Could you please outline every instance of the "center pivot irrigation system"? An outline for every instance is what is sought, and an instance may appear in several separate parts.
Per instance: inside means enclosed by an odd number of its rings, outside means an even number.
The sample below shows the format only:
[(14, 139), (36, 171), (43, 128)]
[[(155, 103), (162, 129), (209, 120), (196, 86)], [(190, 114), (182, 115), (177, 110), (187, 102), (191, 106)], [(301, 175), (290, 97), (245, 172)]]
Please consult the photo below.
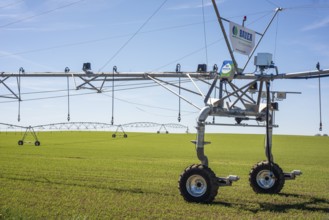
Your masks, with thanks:
[[(115, 82), (122, 81), (137, 81), (148, 80), (153, 82), (179, 97), (179, 104), (183, 100), (200, 110), (197, 120), (197, 139), (193, 142), (196, 147), (196, 154), (201, 163), (188, 166), (180, 175), (178, 184), (180, 192), (184, 199), (189, 202), (195, 202), (208, 203), (213, 201), (218, 192), (218, 188), (224, 186), (231, 186), (233, 182), (239, 180), (239, 176), (231, 175), (224, 177), (217, 177), (214, 172), (210, 169), (208, 159), (204, 152), (205, 145), (211, 143), (205, 141), (205, 127), (209, 125), (218, 126), (264, 127), (266, 131), (265, 140), (265, 152), (266, 160), (256, 163), (251, 170), (249, 176), (249, 181), (252, 188), (256, 193), (276, 194), (282, 190), (286, 180), (292, 180), (302, 173), (299, 169), (291, 172), (285, 172), (275, 163), (272, 151), (272, 136), (273, 128), (277, 127), (274, 121), (274, 112), (279, 110), (277, 101), (285, 99), (288, 92), (271, 91), (271, 82), (280, 79), (303, 79), (318, 78), (320, 86), (320, 78), (329, 76), (329, 69), (321, 70), (319, 64), (316, 65), (317, 70), (293, 73), (280, 73), (272, 60), (272, 55), (268, 53), (259, 53), (254, 57), (254, 53), (272, 22), (282, 8), (277, 8), (272, 18), (262, 33), (255, 32), (221, 17), (215, 1), (211, 0), (231, 58), (229, 61), (224, 61), (220, 70), (215, 64), (212, 71), (207, 71), (207, 65), (199, 65), (197, 72), (183, 72), (178, 63), (174, 72), (148, 72), (130, 73), (118, 72), (117, 67), (113, 67), (113, 71), (109, 73), (93, 73), (90, 63), (85, 63), (83, 67), (84, 73), (71, 73), (68, 67), (62, 72), (27, 73), (21, 68), (18, 74), (12, 73), (0, 73), (0, 84), (7, 88), (10, 94), (1, 97), (17, 99), (19, 104), (22, 100), (20, 90), (22, 77), (72, 77), (76, 84), (76, 89), (90, 89), (95, 90), (99, 93), (103, 92), (104, 84), (108, 81), (112, 82), (112, 109), (114, 101)], [(181, 91), (189, 92), (201, 96), (204, 102), (204, 107), (198, 106), (181, 95)], [(206, 121), (209, 116), (234, 118), (235, 122), (231, 124), (218, 123)], [(243, 68), (239, 67), (234, 55), (233, 51), (249, 56)], [(18, 92), (14, 92), (5, 82), (8, 78), (16, 77)], [(245, 69), (253, 56), (257, 71), (246, 74)], [(195, 82), (201, 82), (209, 85), (209, 90), (204, 95)], [(193, 83), (195, 90), (182, 86), (184, 80), (189, 80)], [(229, 22), (230, 28), (230, 36), (228, 37), (222, 21)], [(260, 35), (259, 40), (255, 42), (256, 35)], [(250, 124), (242, 123), (251, 120)], [(236, 85), (238, 81), (244, 85)], [(170, 78), (178, 81), (165, 80)], [(180, 122), (180, 112), (177, 118)], [(320, 130), (323, 123), (320, 122)], [(212, 83), (207, 82), (212, 79)], [(213, 98), (216, 93), (217, 97)]]
[(189, 128), (181, 124), (173, 123), (162, 124), (151, 122), (136, 122), (124, 124), (116, 125), (106, 123), (94, 122), (66, 122), (62, 123), (55, 123), (25, 127), (25, 126), (14, 125), (12, 124), (0, 123), (0, 125), (4, 126), (7, 130), (10, 129), (20, 129), (25, 130), (22, 138), (18, 141), (18, 145), (24, 145), (24, 143), (32, 143), (29, 139), (29, 141), (26, 140), (29, 133), (33, 137), (35, 146), (39, 146), (42, 144), (38, 138), (36, 131), (43, 131), (47, 130), (54, 131), (64, 131), (62, 130), (71, 131), (76, 131), (97, 130), (97, 129), (102, 130), (115, 129), (115, 131), (112, 135), (112, 138), (117, 138), (115, 137), (120, 136), (124, 138), (128, 138), (128, 134), (125, 132), (124, 128), (147, 128), (156, 127), (158, 128), (157, 132), (158, 134), (163, 133), (169, 134), (168, 128), (175, 129), (185, 129), (185, 133), (189, 133)]

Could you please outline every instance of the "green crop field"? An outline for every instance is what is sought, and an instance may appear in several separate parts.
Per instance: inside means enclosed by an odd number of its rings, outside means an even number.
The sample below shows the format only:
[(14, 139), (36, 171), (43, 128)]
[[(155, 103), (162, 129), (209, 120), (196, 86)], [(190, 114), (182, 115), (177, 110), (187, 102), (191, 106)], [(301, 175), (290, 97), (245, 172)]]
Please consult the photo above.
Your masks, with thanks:
[(256, 162), (264, 160), (264, 135), (207, 134), (205, 139), (213, 144), (206, 145), (205, 152), (209, 159), (211, 169), (219, 176), (225, 177), (230, 174), (239, 175), (241, 179), (230, 187), (221, 187), (217, 196), (212, 204), (202, 204), (188, 203), (180, 196), (177, 182), (180, 174), (187, 166), (199, 162), (196, 156), (195, 147), (190, 141), (195, 139), (195, 134), (168, 134), (128, 133), (128, 138), (111, 138), (111, 132), (43, 132), (37, 133), (42, 146), (36, 147), (30, 142), (18, 147), (17, 142), (23, 134), (12, 132), (0, 132), (0, 219), (329, 219), (329, 137), (291, 136), (273, 136), (273, 150), (275, 162), (285, 171), (301, 168), (303, 175), (292, 181), (286, 181), (283, 189), (280, 194), (274, 195), (255, 194), (249, 185), (248, 175), (251, 168)]

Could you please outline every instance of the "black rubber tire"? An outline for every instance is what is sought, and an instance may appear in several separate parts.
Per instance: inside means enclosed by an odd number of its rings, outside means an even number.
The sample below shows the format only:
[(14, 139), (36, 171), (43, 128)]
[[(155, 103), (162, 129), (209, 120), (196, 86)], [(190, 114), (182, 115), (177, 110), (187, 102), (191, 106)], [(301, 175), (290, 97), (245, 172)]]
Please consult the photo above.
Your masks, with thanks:
[[(211, 203), (217, 195), (219, 186), (215, 173), (208, 167), (201, 164), (193, 164), (185, 169), (180, 176), (178, 182), (178, 186), (180, 193), (183, 197), (185, 201), (189, 202), (202, 203)], [(194, 184), (193, 186), (190, 184)]]
[(18, 143), (18, 145), (23, 145), (25, 143), (21, 140), (19, 140)]
[(127, 138), (129, 136), (126, 134), (124, 134), (124, 138)]
[(116, 134), (112, 134), (112, 138), (116, 138)]
[(250, 185), (252, 188), (254, 192), (264, 194), (275, 194), (279, 193), (282, 189), (284, 185), (285, 181), (284, 174), (282, 170), (278, 165), (274, 163), (272, 166), (272, 173), (269, 171), (271, 170), (270, 165), (268, 161), (261, 161), (253, 166), (249, 174), (249, 179)]
[(39, 141), (35, 141), (35, 146), (40, 146), (41, 143)]

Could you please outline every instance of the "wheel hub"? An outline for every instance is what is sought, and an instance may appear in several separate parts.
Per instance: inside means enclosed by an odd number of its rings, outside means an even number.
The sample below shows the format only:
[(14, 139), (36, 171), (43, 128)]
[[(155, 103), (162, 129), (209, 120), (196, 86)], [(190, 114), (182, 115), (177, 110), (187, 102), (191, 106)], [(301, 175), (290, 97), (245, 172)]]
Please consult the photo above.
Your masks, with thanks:
[(256, 179), (257, 183), (260, 187), (264, 189), (268, 189), (274, 186), (275, 182), (275, 177), (271, 171), (267, 170), (261, 170), (257, 175)]
[(198, 175), (193, 175), (189, 177), (186, 183), (186, 188), (188, 192), (188, 193), (194, 197), (200, 197), (205, 194), (205, 193), (207, 189), (207, 185), (206, 181), (202, 176)]

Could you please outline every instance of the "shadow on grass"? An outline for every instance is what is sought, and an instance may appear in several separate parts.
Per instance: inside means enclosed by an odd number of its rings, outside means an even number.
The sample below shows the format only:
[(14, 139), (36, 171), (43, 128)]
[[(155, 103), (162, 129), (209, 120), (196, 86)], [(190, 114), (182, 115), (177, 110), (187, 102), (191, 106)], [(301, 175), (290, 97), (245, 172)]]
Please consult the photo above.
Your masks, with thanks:
[(286, 198), (293, 197), (297, 199), (308, 200), (306, 201), (301, 202), (297, 202), (290, 204), (279, 204), (263, 203), (259, 203), (259, 204), (262, 209), (269, 210), (277, 212), (285, 212), (292, 209), (297, 210), (309, 211), (314, 212), (324, 212), (328, 213), (329, 211), (328, 207), (329, 205), (329, 200), (323, 198), (319, 198), (305, 195), (292, 194), (286, 193), (282, 193), (277, 195), (285, 197), (288, 197)]
[(35, 183), (39, 183), (55, 185), (69, 186), (86, 188), (104, 190), (108, 190), (113, 191), (119, 193), (124, 193), (143, 194), (156, 194), (166, 196), (172, 196), (172, 194), (166, 194), (158, 192), (152, 191), (144, 190), (140, 188), (123, 188), (111, 187), (109, 182), (109, 186), (100, 185), (96, 184), (86, 184), (78, 183), (62, 182), (49, 180), (49, 179), (45, 177), (35, 178), (12, 177), (5, 177), (0, 175), (0, 178), (17, 181), (23, 181)]
[[(255, 214), (260, 212), (264, 212), (268, 211), (276, 213), (286, 213), (290, 210), (304, 211), (313, 212), (318, 212), (329, 213), (329, 200), (324, 198), (320, 198), (312, 196), (286, 193), (281, 193), (274, 196), (283, 197), (287, 199), (283, 201), (268, 202), (270, 201), (270, 199), (266, 200), (263, 196), (262, 201), (255, 202), (246, 200), (242, 198), (234, 200), (239, 202), (219, 201), (214, 201), (211, 205), (219, 206), (241, 210), (251, 212)], [(153, 194), (161, 196), (176, 196), (168, 193), (162, 193), (155, 191), (151, 191), (139, 188), (119, 188), (108, 185), (94, 184), (86, 184), (74, 182), (63, 182), (50, 180), (45, 177), (34, 178), (14, 177), (5, 177), (0, 175), (0, 178), (12, 180), (17, 181), (23, 181), (35, 183), (41, 183), (46, 184), (78, 187), (113, 191), (119, 193), (126, 193), (150, 195)], [(210, 204), (204, 204), (200, 203), (200, 205), (204, 205), (208, 206)]]
[(318, 212), (329, 213), (329, 200), (323, 198), (319, 198), (305, 195), (292, 194), (286, 193), (281, 193), (277, 195), (281, 197), (291, 198), (295, 198), (296, 201), (283, 203), (277, 202), (278, 203), (270, 202), (257, 202), (259, 208), (252, 207), (251, 202), (236, 203), (232, 203), (220, 201), (216, 202), (212, 203), (216, 205), (225, 206), (231, 208), (237, 208), (254, 213), (262, 212), (265, 211), (269, 211), (279, 213), (285, 213), (290, 210), (294, 210), (314, 212)]

